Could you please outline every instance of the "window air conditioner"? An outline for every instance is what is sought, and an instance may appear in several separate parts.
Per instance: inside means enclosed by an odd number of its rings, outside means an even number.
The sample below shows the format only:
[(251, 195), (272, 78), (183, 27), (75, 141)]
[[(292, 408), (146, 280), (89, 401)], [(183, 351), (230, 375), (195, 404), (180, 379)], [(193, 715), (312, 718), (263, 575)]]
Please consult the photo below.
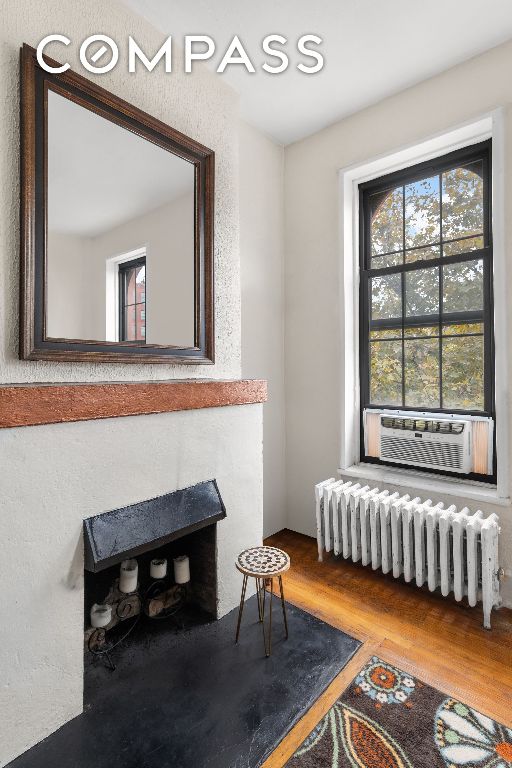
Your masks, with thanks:
[(381, 461), (463, 474), (475, 473), (482, 474), (493, 474), (493, 452), (493, 420), (486, 417), (480, 417), (397, 411), (382, 411), (367, 409), (364, 413), (365, 447), (366, 456), (378, 457)]

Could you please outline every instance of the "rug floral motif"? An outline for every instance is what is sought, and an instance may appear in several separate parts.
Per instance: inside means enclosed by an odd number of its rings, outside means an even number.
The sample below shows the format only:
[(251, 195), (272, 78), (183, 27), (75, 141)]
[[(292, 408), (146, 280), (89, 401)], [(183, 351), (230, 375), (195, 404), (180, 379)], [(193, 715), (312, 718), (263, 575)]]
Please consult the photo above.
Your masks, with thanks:
[(345, 692), (310, 734), (287, 764), (287, 768), (460, 768), (512, 768), (512, 730), (456, 700), (445, 695), (377, 657), (372, 657)]

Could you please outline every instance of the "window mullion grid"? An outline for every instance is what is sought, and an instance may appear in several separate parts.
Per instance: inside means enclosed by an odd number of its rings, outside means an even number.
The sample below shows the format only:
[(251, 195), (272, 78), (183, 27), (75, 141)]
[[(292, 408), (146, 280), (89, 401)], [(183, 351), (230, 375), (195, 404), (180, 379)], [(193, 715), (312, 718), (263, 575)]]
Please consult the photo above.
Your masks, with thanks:
[(493, 293), (492, 270), (493, 259), (492, 244), (492, 227), (490, 198), (491, 194), (491, 180), (490, 157), (488, 154), (483, 164), (484, 174), (483, 206), (484, 210), (484, 245), (489, 246), (483, 261), (484, 315), (484, 408), (489, 412), (494, 408), (494, 371), (492, 367), (494, 356), (493, 309)]
[[(442, 336), (443, 310), (443, 295), (444, 291), (443, 286), (443, 266), (441, 261), (439, 268), (439, 303), (438, 307), (439, 319), (438, 367), (439, 373), (439, 407), (443, 409), (443, 373), (442, 350), (443, 340)], [(440, 257), (442, 258), (444, 254), (443, 241), (443, 210), (442, 187), (442, 172), (439, 175), (439, 190), (440, 242)]]
[(127, 328), (126, 307), (126, 280), (127, 274), (125, 269), (121, 269), (120, 272), (121, 276), (120, 285), (121, 311), (121, 340), (126, 341)]
[[(361, 197), (363, 218), (360, 224), (361, 228), (360, 235), (363, 246), (362, 259), (362, 272), (360, 276), (361, 286), (361, 298), (363, 317), (360, 330), (360, 339), (361, 349), (364, 356), (361, 358), (360, 379), (363, 384), (363, 401), (365, 405), (371, 401), (371, 355), (370, 332), (372, 307), (370, 293), (371, 279), (370, 275), (371, 259), (371, 222), (369, 208), (369, 197), (365, 195)], [(364, 453), (364, 443), (362, 443), (362, 453)]]
[[(483, 232), (477, 232), (465, 236), (443, 240), (443, 245), (462, 242), (467, 240), (471, 240), (480, 237), (484, 237), (485, 233)], [(416, 246), (412, 246), (406, 250), (410, 253), (415, 251), (440, 245), (441, 240), (437, 241), (429, 242)], [(398, 254), (402, 253), (403, 249), (398, 249), (400, 250), (389, 251), (382, 253), (378, 253), (370, 257), (370, 259), (381, 258), (388, 256), (398, 255)], [(476, 252), (481, 249), (475, 249)], [(455, 257), (460, 254), (454, 254)]]
[[(405, 298), (406, 282), (405, 273), (402, 269), (401, 276), (402, 320), (402, 341), (401, 345), (402, 349), (402, 405), (404, 408), (406, 402), (405, 375), (405, 319), (406, 303)], [(402, 216), (402, 245), (403, 249), (402, 256), (402, 267), (405, 263), (405, 248), (406, 244), (405, 239), (405, 208), (406, 204), (405, 199), (405, 184), (402, 188), (403, 203)]]
[(444, 257), (437, 257), (433, 259), (423, 260), (419, 260), (389, 267), (379, 267), (371, 268), (371, 272), (373, 276), (378, 276), (402, 272), (415, 271), (435, 267), (442, 263), (448, 265), (462, 263), (466, 261), (472, 261), (481, 259), (488, 255), (491, 250), (487, 247), (484, 248)]
[(484, 332), (484, 407), (487, 412), (491, 411), (494, 397), (493, 386), (493, 372), (492, 368), (493, 350), (493, 343), (492, 319), (491, 310), (493, 298), (492, 293), (492, 262), (490, 257), (483, 259), (483, 276), (484, 304), (483, 312)]
[[(136, 267), (132, 266), (127, 272), (127, 276), (133, 274), (133, 278), (134, 304), (133, 303), (134, 311), (134, 337), (135, 337), (132, 341), (136, 339), (137, 334), (136, 327), (136, 297), (137, 299), (136, 292)], [(126, 312), (131, 305), (127, 303), (126, 308)], [(125, 293), (126, 299), (128, 298), (127, 293), (127, 287)]]
[(118, 268), (118, 334), (118, 341), (122, 341), (124, 338), (124, 326), (123, 322), (124, 304), (124, 290), (123, 285), (124, 275), (121, 269)]
[[(439, 300), (438, 315), (429, 325), (438, 326), (439, 340), (438, 354), (439, 366), (439, 408), (433, 408), (432, 411), (444, 411), (443, 394), (443, 323), (460, 323), (483, 322), (484, 350), (485, 367), (484, 372), (484, 413), (491, 413), (493, 397), (492, 386), (489, 382), (493, 356), (492, 343), (492, 247), (490, 239), (489, 188), (489, 170), (484, 161), (484, 168), (487, 172), (484, 182), (484, 247), (444, 257), (443, 252), (443, 207), (442, 192), (443, 168), (438, 165), (436, 169), (439, 180), (440, 236), (439, 241), (440, 253), (437, 259), (405, 263), (406, 212), (405, 207), (405, 186), (408, 180), (401, 182), (403, 204), (402, 221), (403, 255), (401, 263), (390, 267), (373, 267), (371, 260), (371, 244), (370, 237), (365, 238), (366, 271), (365, 278), (366, 311), (364, 317), (366, 329), (366, 363), (362, 365), (369, 375), (370, 330), (373, 322), (369, 313), (371, 278), (400, 273), (401, 283), (401, 318), (389, 321), (375, 321), (376, 328), (394, 327), (401, 330), (402, 368), (402, 404), (404, 408), (409, 409), (405, 404), (406, 398), (406, 361), (405, 328), (409, 327), (406, 314), (407, 303), (406, 284), (406, 276), (409, 271), (435, 268), (439, 269)], [(482, 311), (452, 312), (445, 312), (443, 303), (444, 287), (444, 266), (482, 260), (484, 265), (483, 284), (484, 294), (484, 305)], [(465, 413), (480, 413), (480, 410), (450, 409), (454, 412)], [(370, 225), (367, 208), (364, 228), (369, 235)], [(457, 338), (482, 335), (477, 333), (466, 334), (454, 334)], [(462, 238), (453, 238), (453, 241), (469, 240), (473, 235)], [(370, 393), (368, 389), (366, 401), (370, 403)], [(369, 198), (364, 194), (365, 202)]]

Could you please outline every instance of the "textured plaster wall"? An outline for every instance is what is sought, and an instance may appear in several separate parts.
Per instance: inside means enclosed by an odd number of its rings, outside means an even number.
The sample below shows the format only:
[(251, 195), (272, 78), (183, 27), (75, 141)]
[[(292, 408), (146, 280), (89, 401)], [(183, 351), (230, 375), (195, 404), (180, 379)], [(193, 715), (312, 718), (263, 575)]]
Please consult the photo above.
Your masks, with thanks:
[(238, 604), (241, 582), (233, 563), (238, 552), (262, 540), (262, 405), (249, 405), (79, 423), (4, 430), (0, 433), (2, 461), (0, 532), (3, 553), (0, 559), (1, 608), (0, 641), (0, 766), (7, 762), (82, 711), (83, 668), (83, 563), (82, 518), (215, 477), (227, 509), (227, 518), (218, 525), (219, 611), (221, 616)]
[(283, 191), (284, 149), (247, 124), (240, 123), (240, 241), (242, 297), (242, 373), (244, 378), (263, 377), (268, 381), (268, 399), (264, 411), (264, 532), (267, 536), (286, 527), (285, 478), (285, 413), (284, 372), (284, 286)]
[[(512, 248), (512, 83), (510, 76), (512, 64), (512, 43), (507, 43), (444, 73), (383, 101), (285, 149), (285, 233), (286, 329), (285, 333), (287, 501), (289, 527), (309, 535), (315, 532), (313, 496), (313, 483), (336, 474), (340, 454), (341, 384), (344, 374), (341, 350), (340, 291), (340, 260), (352, 257), (343, 253), (340, 244), (340, 217), (339, 170), (391, 153), (476, 118), (498, 107), (504, 107), (506, 161), (504, 170), (505, 212), (506, 216), (505, 249), (509, 255)], [(510, 507), (498, 507), (503, 533), (501, 540), (501, 560), (505, 568), (512, 569), (512, 517)], [(511, 347), (508, 343), (508, 376), (496, 384), (502, 389), (510, 382), (512, 363)], [(472, 510), (494, 511), (492, 506), (461, 499)], [(503, 594), (512, 605), (511, 578), (503, 586)], [(510, 340), (512, 328), (507, 328)]]
[[(128, 74), (125, 53), (128, 34), (132, 34), (147, 53), (153, 55), (165, 37), (113, 0), (3, 0), (1, 6), (0, 49), (0, 298), (0, 383), (146, 380), (191, 377), (238, 378), (241, 372), (240, 283), (239, 250), (238, 99), (222, 80), (199, 66), (193, 75), (158, 71)], [(19, 81), (18, 72), (19, 49), (23, 41), (35, 46), (47, 33), (66, 33), (74, 42), (65, 53), (75, 70), (83, 72), (77, 61), (78, 46), (88, 35), (102, 32), (120, 44), (121, 58), (116, 70), (97, 79), (103, 86), (216, 151), (215, 280), (216, 362), (215, 366), (150, 366), (34, 363), (17, 360), (18, 330)], [(0, 562), (1, 605), (0, 648), (0, 766), (8, 762), (82, 710), (83, 552), (81, 534), (83, 518), (214, 477), (217, 478), (229, 517), (219, 525), (219, 611), (221, 615), (238, 604), (240, 585), (234, 566), (235, 555), (244, 548), (262, 542), (262, 405), (253, 405), (0, 431), (0, 541), (3, 547)], [(64, 50), (58, 46), (47, 53), (62, 60)]]
[[(128, 74), (127, 37), (131, 33), (146, 53), (151, 56), (162, 44), (165, 36), (114, 0), (65, 0), (2, 0), (0, 36), (0, 102), (2, 106), (0, 137), (0, 332), (0, 382), (145, 380), (191, 377), (235, 378), (240, 376), (240, 298), (238, 204), (238, 97), (216, 76), (200, 65), (189, 75), (181, 72), (181, 58), (175, 46), (173, 74), (164, 73), (162, 63), (151, 74), (142, 68), (134, 74)], [(216, 152), (215, 283), (216, 361), (215, 366), (190, 366), (99, 364), (57, 364), (49, 362), (24, 362), (17, 360), (18, 336), (19, 236), (18, 217), (19, 195), (19, 49), (24, 41), (35, 47), (45, 35), (58, 32), (65, 34), (73, 41), (69, 47), (58, 44), (47, 47), (47, 53), (58, 60), (67, 59), (76, 71), (93, 79), (104, 87), (209, 147)], [(115, 69), (105, 75), (94, 75), (86, 72), (78, 61), (78, 46), (88, 35), (101, 32), (115, 39), (120, 48), (120, 60)]]

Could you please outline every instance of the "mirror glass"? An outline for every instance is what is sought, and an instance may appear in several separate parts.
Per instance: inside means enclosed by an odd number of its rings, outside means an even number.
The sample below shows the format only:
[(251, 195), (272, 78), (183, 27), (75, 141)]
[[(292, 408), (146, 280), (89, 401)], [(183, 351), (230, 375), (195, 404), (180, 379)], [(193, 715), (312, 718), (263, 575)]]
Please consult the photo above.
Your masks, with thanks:
[(48, 89), (47, 183), (46, 338), (194, 347), (195, 314), (194, 224), (195, 220), (194, 165), (140, 136)]

